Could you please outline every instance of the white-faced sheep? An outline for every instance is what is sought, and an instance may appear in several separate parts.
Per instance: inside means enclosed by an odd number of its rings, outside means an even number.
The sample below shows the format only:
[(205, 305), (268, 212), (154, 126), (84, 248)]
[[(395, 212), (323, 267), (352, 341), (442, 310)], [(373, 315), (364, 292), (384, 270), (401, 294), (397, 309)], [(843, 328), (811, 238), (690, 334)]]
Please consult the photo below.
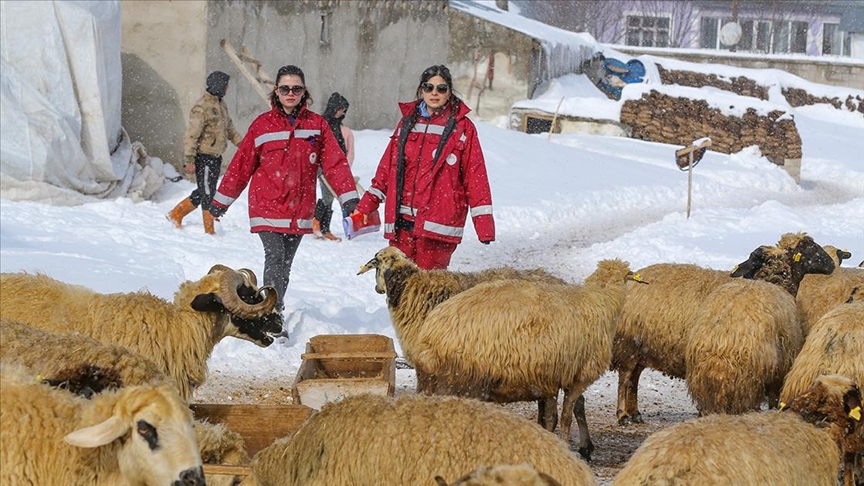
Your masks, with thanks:
[(281, 439), (257, 453), (252, 462), (252, 473), (241, 485), (246, 486), (326, 486), (348, 484), (381, 485), (432, 485), (436, 476), (455, 478), (484, 465), (526, 463), (553, 476), (564, 486), (595, 485), (591, 470), (570, 452), (562, 442), (537, 425), (491, 404), (457, 398), (405, 396), (396, 399), (370, 395), (359, 395), (325, 405), (288, 439)]
[(269, 346), (273, 341), (272, 335), (282, 330), (282, 316), (274, 311), (276, 296), (271, 286), (257, 289), (254, 274), (249, 270), (236, 271), (217, 264), (201, 280), (184, 282), (175, 294), (173, 303), (144, 291), (125, 294), (100, 294), (81, 286), (65, 284), (45, 276), (22, 273), (0, 275), (0, 292), (3, 296), (3, 305), (0, 309), (0, 317), (12, 319), (34, 327), (61, 333), (81, 333), (102, 342), (121, 345), (150, 359), (174, 380), (184, 399), (189, 400), (194, 389), (206, 380), (208, 359), (218, 341), (228, 336), (244, 339), (263, 347)]
[(482, 467), (465, 475), (449, 485), (440, 475), (435, 478), (438, 486), (500, 486), (504, 485), (511, 486), (562, 486), (559, 482), (549, 475), (538, 471), (532, 466), (528, 464), (520, 464), (516, 465), (499, 465)]
[[(463, 292), (440, 304), (429, 313), (418, 334), (417, 347), (414, 351), (418, 393), (462, 396), (500, 403), (535, 400), (541, 404), (550, 399), (557, 399), (560, 390), (564, 390), (561, 418), (561, 436), (567, 443), (575, 406), (583, 392), (608, 369), (611, 357), (611, 347), (617, 321), (625, 296), (625, 282), (634, 277), (627, 263), (619, 260), (602, 260), (582, 285), (557, 284), (504, 280), (485, 283)], [(588, 460), (593, 447), (584, 414), (583, 398), (576, 415), (580, 433), (579, 452)]]
[(719, 287), (701, 302), (693, 323), (685, 350), (686, 378), (688, 389), (701, 414), (719, 413), (736, 414), (759, 410), (763, 398), (768, 397), (769, 407), (776, 408), (784, 378), (801, 348), (803, 340), (794, 299), (788, 292), (779, 286), (761, 281), (736, 279)]
[(844, 377), (833, 375), (820, 377), (806, 393), (791, 402), (787, 410), (739, 415), (713, 415), (688, 421), (653, 434), (646, 439), (613, 481), (613, 486), (625, 486), (657, 484), (676, 485), (698, 485), (791, 484), (814, 486), (836, 486), (841, 453), (847, 446), (846, 441), (860, 431), (861, 393), (855, 383)]
[[(79, 334), (59, 334), (41, 330), (7, 319), (0, 319), (0, 361), (16, 363), (25, 367), (45, 383), (88, 398), (107, 390), (140, 385), (174, 384), (152, 361), (121, 346), (103, 343)], [(242, 437), (227, 429), (224, 425), (195, 421), (193, 425), (195, 436), (203, 462), (209, 464), (239, 465), (249, 463)], [(238, 478), (222, 475), (207, 475), (207, 484), (214, 485), (223, 484), (230, 486)]]
[[(649, 367), (675, 378), (686, 378), (686, 347), (694, 321), (703, 301), (717, 288), (731, 281), (729, 273), (686, 264), (655, 264), (636, 271), (649, 285), (639, 285), (633, 282), (627, 283), (627, 295), (613, 345), (612, 369), (619, 373), (617, 417), (620, 425), (643, 422), (638, 407), (638, 382), (642, 371)], [(828, 273), (833, 270), (833, 263), (827, 253), (805, 233), (783, 235), (776, 248), (761, 247), (751, 253), (750, 258), (736, 269), (734, 276), (754, 277), (780, 285), (785, 289), (796, 288), (806, 273)], [(777, 270), (777, 275), (768, 272), (769, 267)]]
[[(517, 270), (507, 267), (490, 269), (479, 272), (454, 272), (443, 270), (422, 270), (401, 251), (394, 247), (387, 247), (377, 252), (374, 258), (362, 266), (358, 275), (374, 269), (376, 282), (375, 289), (379, 294), (386, 294), (388, 307), (398, 341), (406, 360), (413, 365), (415, 350), (420, 349), (417, 344), (417, 337), (429, 312), (441, 303), (455, 295), (484, 282), (507, 279), (514, 279), (564, 284), (565, 281), (541, 269), (525, 270)], [(538, 416), (538, 422), (549, 430), (554, 430), (557, 424), (557, 399), (542, 402)]]
[(4, 362), (0, 369), (0, 387), (4, 391), (0, 406), (0, 484), (72, 485), (81, 484), (100, 486), (137, 485), (164, 486), (170, 484), (189, 486), (204, 485), (202, 464), (193, 433), (191, 413), (174, 388), (168, 385), (131, 387), (96, 395), (90, 400), (39, 383), (33, 374), (18, 365)]
[(801, 316), (805, 336), (809, 333), (814, 324), (829, 311), (835, 307), (846, 302), (853, 293), (864, 293), (864, 271), (860, 268), (845, 268), (840, 266), (842, 261), (851, 257), (850, 252), (839, 250), (832, 246), (826, 244), (825, 249), (835, 262), (835, 269), (830, 275), (808, 275), (802, 281), (796, 298), (796, 302)]

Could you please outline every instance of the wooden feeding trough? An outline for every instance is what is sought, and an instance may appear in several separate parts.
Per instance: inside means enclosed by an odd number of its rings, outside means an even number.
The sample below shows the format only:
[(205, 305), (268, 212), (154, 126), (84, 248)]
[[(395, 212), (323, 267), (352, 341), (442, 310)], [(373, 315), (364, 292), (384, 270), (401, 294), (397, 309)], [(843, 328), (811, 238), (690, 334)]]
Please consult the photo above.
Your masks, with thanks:
[[(276, 440), (294, 433), (314, 412), (311, 408), (301, 405), (263, 405), (241, 404), (192, 404), (190, 407), (195, 418), (216, 424), (221, 423), (243, 438), (246, 451), (250, 458)], [(204, 464), (204, 474), (233, 475), (248, 475), (250, 471), (249, 465), (222, 465)]]
[(396, 354), (392, 338), (375, 334), (347, 334), (345, 335), (320, 335), (312, 337), (308, 343), (292, 388), (294, 402), (318, 410), (326, 403), (340, 400), (346, 396), (366, 393), (389, 396), (393, 396), (395, 389), (395, 362)]

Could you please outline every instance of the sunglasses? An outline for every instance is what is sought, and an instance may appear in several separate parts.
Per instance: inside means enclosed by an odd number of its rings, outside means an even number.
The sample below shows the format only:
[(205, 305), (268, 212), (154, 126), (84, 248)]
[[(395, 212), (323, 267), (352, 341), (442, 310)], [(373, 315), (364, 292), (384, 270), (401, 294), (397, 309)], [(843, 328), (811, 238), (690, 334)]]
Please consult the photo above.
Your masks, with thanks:
[(431, 93), (435, 88), (439, 94), (446, 94), (449, 90), (449, 85), (442, 83), (443, 84), (434, 85), (425, 81), (421, 86), (422, 91), (426, 93)]
[(280, 95), (285, 96), (289, 94), (289, 92), (297, 96), (301, 95), (305, 90), (305, 86), (292, 86), (282, 85), (277, 88)]

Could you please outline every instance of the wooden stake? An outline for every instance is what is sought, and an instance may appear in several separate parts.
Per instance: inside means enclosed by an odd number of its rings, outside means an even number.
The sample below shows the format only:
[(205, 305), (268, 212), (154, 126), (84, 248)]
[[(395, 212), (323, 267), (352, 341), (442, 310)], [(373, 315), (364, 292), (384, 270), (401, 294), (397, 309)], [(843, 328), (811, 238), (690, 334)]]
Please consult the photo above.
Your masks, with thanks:
[(688, 176), (688, 187), (687, 210), (686, 215), (688, 220), (689, 219), (691, 211), (692, 190), (693, 156), (694, 151), (691, 150), (689, 153)]
[(253, 87), (267, 104), (269, 107), (270, 99), (270, 93), (255, 76), (251, 72), (244, 62), (243, 62), (234, 49), (226, 39), (222, 39), (220, 43), (221, 46), (228, 56), (235, 64), (244, 76), (249, 80)]
[(565, 98), (563, 97), (562, 97), (558, 104), (554, 115), (552, 121), (550, 128), (549, 134), (547, 138), (547, 141), (551, 140), (552, 133), (554, 130), (555, 125), (557, 118), (559, 114), (560, 108)]

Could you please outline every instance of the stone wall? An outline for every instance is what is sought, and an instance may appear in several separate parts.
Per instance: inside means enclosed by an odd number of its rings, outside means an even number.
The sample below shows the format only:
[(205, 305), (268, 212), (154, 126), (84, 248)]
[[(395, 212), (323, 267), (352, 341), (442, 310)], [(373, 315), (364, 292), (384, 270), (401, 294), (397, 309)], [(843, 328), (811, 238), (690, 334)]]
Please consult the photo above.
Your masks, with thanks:
[(622, 107), (620, 121), (630, 129), (631, 137), (650, 141), (680, 145), (689, 145), (692, 141), (709, 136), (713, 142), (710, 150), (728, 154), (736, 153), (751, 145), (758, 146), (763, 155), (775, 164), (784, 166), (797, 181), (802, 153), (802, 143), (793, 118), (776, 109), (763, 117), (750, 107), (742, 117), (723, 114), (719, 109), (709, 107), (707, 101), (673, 97), (653, 90), (638, 100), (626, 100)]

